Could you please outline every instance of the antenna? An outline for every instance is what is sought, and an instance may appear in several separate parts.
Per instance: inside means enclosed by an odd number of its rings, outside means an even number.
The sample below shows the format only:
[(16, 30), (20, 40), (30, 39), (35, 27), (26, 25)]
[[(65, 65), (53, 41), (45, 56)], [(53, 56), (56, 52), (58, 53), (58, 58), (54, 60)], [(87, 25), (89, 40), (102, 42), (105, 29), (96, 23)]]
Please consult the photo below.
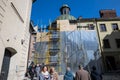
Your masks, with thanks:
[(51, 29), (51, 20), (49, 18), (49, 24)]
[(46, 25), (44, 25), (44, 32), (46, 32)]
[(43, 25), (41, 25), (40, 28), (40, 32), (42, 32), (42, 29)]
[(37, 21), (37, 27), (39, 24), (39, 18)]

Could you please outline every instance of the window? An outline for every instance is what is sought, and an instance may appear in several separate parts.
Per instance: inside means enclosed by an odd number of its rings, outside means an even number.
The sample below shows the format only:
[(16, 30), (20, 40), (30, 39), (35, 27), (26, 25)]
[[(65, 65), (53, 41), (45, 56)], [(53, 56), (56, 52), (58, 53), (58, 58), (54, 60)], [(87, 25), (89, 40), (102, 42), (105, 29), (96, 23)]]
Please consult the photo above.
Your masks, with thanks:
[(113, 31), (114, 30), (118, 30), (118, 26), (117, 23), (113, 23), (112, 26)]
[(104, 39), (103, 42), (103, 47), (106, 48), (110, 48), (110, 44), (108, 39)]
[(103, 32), (108, 31), (106, 29), (106, 25), (104, 24), (100, 24), (100, 31)]
[(118, 48), (120, 48), (120, 39), (115, 39), (117, 47)]
[(88, 29), (90, 30), (94, 30), (94, 25), (92, 24), (87, 25), (89, 26)]
[(63, 14), (66, 14), (66, 9), (63, 9)]

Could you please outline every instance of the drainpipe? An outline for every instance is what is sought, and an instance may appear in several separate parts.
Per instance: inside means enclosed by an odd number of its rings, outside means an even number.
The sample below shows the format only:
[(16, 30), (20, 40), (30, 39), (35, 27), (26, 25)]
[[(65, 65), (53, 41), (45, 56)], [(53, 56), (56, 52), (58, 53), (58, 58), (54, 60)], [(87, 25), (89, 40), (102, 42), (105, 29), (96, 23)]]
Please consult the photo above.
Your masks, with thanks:
[(30, 52), (31, 40), (32, 33), (30, 32), (29, 44), (28, 54), (27, 61), (27, 66), (26, 71), (28, 67), (28, 64)]
[(106, 67), (105, 64), (105, 60), (103, 54), (102, 48), (101, 44), (100, 35), (97, 23), (97, 19), (96, 18), (94, 19), (95, 23), (97, 32), (99, 43), (100, 51), (102, 59), (102, 66), (103, 64), (102, 68), (102, 72), (104, 72)]

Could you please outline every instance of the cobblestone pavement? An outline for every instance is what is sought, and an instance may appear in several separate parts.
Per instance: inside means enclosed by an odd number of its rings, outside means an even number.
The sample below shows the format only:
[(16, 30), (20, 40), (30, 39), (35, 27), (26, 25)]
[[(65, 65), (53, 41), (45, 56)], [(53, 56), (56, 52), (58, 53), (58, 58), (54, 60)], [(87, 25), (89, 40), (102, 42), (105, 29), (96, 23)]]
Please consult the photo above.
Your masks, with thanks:
[[(102, 75), (103, 79), (101, 80), (120, 80), (120, 74), (116, 75)], [(65, 75), (59, 75), (59, 80), (63, 80), (63, 76)], [(26, 80), (31, 80), (29, 79), (25, 78), (27, 79), (23, 79)], [(35, 78), (34, 80), (36, 80)]]
[(120, 80), (120, 74), (116, 74), (118, 75), (103, 75), (103, 80)]
[[(58, 79), (59, 77), (59, 80), (63, 80), (63, 76), (65, 75), (59, 75)], [(25, 78), (23, 79), (25, 80), (30, 80), (32, 79), (28, 79), (27, 77)], [(34, 80), (36, 80), (35, 78)]]

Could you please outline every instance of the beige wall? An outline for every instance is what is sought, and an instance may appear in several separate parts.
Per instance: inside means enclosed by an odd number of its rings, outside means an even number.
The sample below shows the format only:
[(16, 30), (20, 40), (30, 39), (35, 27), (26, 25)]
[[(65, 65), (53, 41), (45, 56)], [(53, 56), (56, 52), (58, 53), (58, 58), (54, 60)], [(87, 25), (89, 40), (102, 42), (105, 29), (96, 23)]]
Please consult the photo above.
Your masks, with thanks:
[(1, 35), (0, 37), (0, 52), (1, 50), (0, 55), (0, 70), (1, 70), (3, 58), (4, 54), (3, 55), (5, 47), (3, 42), (1, 38)]
[(79, 29), (77, 30), (88, 30), (88, 27), (86, 28), (82, 27), (85, 26), (89, 26), (87, 25), (92, 24), (94, 25), (94, 29), (96, 30), (96, 26), (94, 22), (81, 22), (77, 23), (77, 26), (83, 26)]
[[(28, 51), (29, 45), (29, 40), (30, 36), (29, 29), (29, 24), (31, 12), (32, 0), (1, 0), (0, 3), (0, 15), (1, 13), (0, 18), (0, 52), (1, 50), (0, 55), (0, 71), (1, 69), (3, 58), (5, 48), (10, 47), (17, 51), (17, 53), (13, 56), (11, 58), (10, 65), (9, 69), (8, 80), (22, 80), (23, 77), (26, 70), (27, 62)], [(22, 46), (21, 41), (22, 40), (24, 40), (24, 44)], [(7, 41), (8, 40), (10, 41)]]
[[(116, 47), (115, 39), (117, 38), (120, 39), (120, 31), (113, 31), (112, 28), (112, 23), (117, 23), (120, 30), (120, 21), (101, 21), (100, 23), (100, 21), (97, 23), (100, 36), (100, 39), (101, 43), (100, 41), (101, 45), (103, 51), (103, 39), (105, 38), (109, 39), (110, 37), (110, 44), (111, 48), (109, 49), (104, 49), (104, 51), (120, 51), (120, 49)], [(100, 24), (105, 24), (106, 26), (107, 31), (105, 32), (100, 32)]]
[[(107, 65), (108, 66), (107, 64), (109, 62), (105, 60), (107, 59), (106, 56), (111, 56), (116, 60), (112, 60), (115, 61), (114, 64), (116, 67), (114, 68), (119, 69), (120, 69), (120, 53), (119, 55), (120, 51), (120, 48), (117, 48), (115, 39), (120, 39), (120, 21), (116, 21), (112, 20), (114, 21), (98, 21), (97, 23), (99, 36), (101, 47), (102, 54), (103, 56), (103, 61), (105, 62), (104, 66), (105, 64), (104, 68), (105, 66), (105, 71), (109, 70), (108, 69)], [(110, 47), (112, 48), (103, 48), (103, 39), (109, 39)], [(119, 28), (119, 30), (117, 31), (113, 31), (112, 28), (112, 23), (117, 23)], [(100, 24), (105, 24), (106, 26), (107, 31), (105, 32), (101, 32), (100, 29)], [(112, 62), (111, 67), (113, 64)]]
[(76, 24), (71, 24), (70, 25), (69, 20), (57, 20), (57, 26), (60, 27), (60, 31), (72, 31), (77, 29), (76, 26)]

